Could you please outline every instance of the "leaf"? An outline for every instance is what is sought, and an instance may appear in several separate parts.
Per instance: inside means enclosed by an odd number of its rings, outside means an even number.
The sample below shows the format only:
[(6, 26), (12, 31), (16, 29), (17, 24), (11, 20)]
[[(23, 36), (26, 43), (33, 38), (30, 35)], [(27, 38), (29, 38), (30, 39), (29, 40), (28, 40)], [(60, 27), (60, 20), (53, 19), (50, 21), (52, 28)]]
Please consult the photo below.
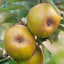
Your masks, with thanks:
[(11, 60), (10, 59), (9, 64), (17, 64), (15, 61)]
[(16, 2), (11, 4), (14, 5), (23, 5), (30, 9), (34, 6), (33, 2), (30, 2), (24, 1), (22, 2)]
[(11, 0), (7, 2), (10, 3), (22, 1), (30, 1), (28, 0)]
[(44, 64), (48, 64), (47, 63), (50, 59), (51, 58), (51, 54), (42, 43), (43, 54), (44, 56)]
[(58, 43), (58, 36), (61, 31), (62, 30), (56, 29), (54, 33), (50, 35), (48, 39), (49, 39), (51, 43)]
[(9, 64), (9, 62), (5, 61), (1, 62), (0, 63), (1, 64)]
[(3, 43), (3, 41), (4, 40), (0, 39), (0, 43)]
[(2, 13), (0, 16), (0, 25), (9, 18), (11, 17), (11, 14), (9, 13)]
[(64, 19), (61, 19), (60, 24), (64, 24)]
[(63, 5), (59, 5), (57, 6), (60, 10), (64, 11), (64, 6)]
[(5, 12), (7, 10), (4, 8), (0, 7), (0, 12)]
[(23, 5), (13, 5), (9, 7), (5, 10), (7, 11), (19, 9), (23, 9), (28, 10), (28, 7), (27, 7)]
[(64, 1), (60, 1), (62, 2), (59, 2), (59, 5), (64, 5)]
[[(4, 27), (0, 25), (0, 38), (3, 32)], [(0, 42), (2, 42), (1, 39)]]
[(21, 20), (22, 17), (26, 17), (28, 13), (28, 10), (18, 9), (20, 10), (16, 10), (16, 13), (19, 19), (20, 18)]
[(59, 24), (58, 29), (59, 29), (63, 31), (64, 31), (64, 27), (60, 25)]
[(43, 4), (44, 3), (48, 0), (42, 0)]
[(4, 48), (4, 44), (3, 40), (0, 39), (0, 47), (3, 48)]
[(6, 9), (7, 8), (10, 6), (7, 4), (3, 4), (1, 7)]
[(5, 58), (0, 59), (0, 64), (9, 64), (9, 62), (8, 62), (10, 58), (9, 57), (5, 57)]
[[(62, 50), (57, 53), (53, 55), (52, 56), (50, 60), (47, 64), (64, 64), (64, 50)], [(63, 60), (63, 61), (62, 62), (62, 60)]]
[(9, 62), (5, 62), (7, 63), (3, 63), (5, 64), (9, 64)]
[(17, 19), (15, 17), (11, 17), (4, 22), (5, 23), (10, 23), (14, 24), (17, 23)]
[(64, 0), (53, 0), (54, 3), (58, 3)]

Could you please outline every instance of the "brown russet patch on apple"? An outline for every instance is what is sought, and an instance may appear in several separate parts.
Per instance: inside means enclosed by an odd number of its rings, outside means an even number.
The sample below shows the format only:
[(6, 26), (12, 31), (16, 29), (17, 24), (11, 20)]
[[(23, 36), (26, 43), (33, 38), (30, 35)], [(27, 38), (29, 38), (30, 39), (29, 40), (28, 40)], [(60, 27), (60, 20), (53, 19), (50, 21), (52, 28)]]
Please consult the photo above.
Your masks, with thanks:
[(49, 26), (53, 25), (53, 21), (50, 19), (48, 19), (47, 22), (47, 26)]
[(17, 39), (14, 40), (20, 43), (25, 40), (24, 39), (23, 37), (18, 35), (18, 37), (14, 37)]

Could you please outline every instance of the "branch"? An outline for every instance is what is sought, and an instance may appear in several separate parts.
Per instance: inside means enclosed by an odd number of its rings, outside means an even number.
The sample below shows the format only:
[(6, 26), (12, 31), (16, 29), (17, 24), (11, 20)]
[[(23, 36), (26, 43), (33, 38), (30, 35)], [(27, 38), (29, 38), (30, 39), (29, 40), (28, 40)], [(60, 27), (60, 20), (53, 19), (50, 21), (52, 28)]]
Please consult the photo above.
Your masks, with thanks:
[(42, 0), (39, 0), (40, 3), (42, 3)]

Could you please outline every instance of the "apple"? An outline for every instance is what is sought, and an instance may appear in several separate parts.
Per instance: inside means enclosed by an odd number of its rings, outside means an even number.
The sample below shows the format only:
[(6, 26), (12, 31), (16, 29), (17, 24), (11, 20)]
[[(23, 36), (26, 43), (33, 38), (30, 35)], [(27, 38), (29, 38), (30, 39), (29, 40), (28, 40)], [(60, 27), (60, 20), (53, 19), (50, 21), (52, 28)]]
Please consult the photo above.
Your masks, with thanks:
[(14, 26), (13, 26), (5, 33), (4, 40), (5, 49), (8, 54), (15, 59), (20, 60), (21, 59), (22, 60), (26, 60), (30, 58), (34, 52), (36, 47), (36, 43), (34, 38), (30, 33), (26, 27), (22, 25), (16, 25)]
[(35, 51), (31, 58), (30, 59), (26, 61), (23, 61), (21, 60), (22, 61), (16, 60), (17, 64), (43, 64), (43, 55), (41, 49), (37, 46)]
[(61, 18), (61, 16), (57, 14), (57, 13), (53, 7), (48, 3), (44, 3), (42, 4), (38, 4), (32, 8), (29, 12), (27, 16), (27, 23), (28, 27), (33, 34), (34, 35), (35, 35), (40, 38), (45, 38), (51, 35), (57, 28), (60, 22)]

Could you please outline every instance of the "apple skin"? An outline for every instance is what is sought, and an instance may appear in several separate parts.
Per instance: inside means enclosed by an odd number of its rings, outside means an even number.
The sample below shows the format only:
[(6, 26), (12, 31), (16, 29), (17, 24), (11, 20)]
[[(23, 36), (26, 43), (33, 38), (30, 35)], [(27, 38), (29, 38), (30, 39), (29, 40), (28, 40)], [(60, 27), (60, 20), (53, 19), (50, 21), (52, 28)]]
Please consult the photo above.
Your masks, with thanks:
[(22, 25), (16, 25), (12, 27), (5, 33), (4, 39), (4, 43), (6, 51), (9, 55), (15, 59), (20, 60), (21, 59), (22, 60), (26, 60), (30, 58), (34, 52), (36, 47), (36, 43), (34, 38), (30, 33), (26, 27)]
[(43, 55), (41, 49), (37, 46), (35, 51), (31, 58), (30, 59), (26, 61), (22, 61), (16, 60), (17, 64), (43, 64)]
[(27, 23), (28, 27), (33, 34), (34, 35), (35, 35), (41, 38), (45, 38), (51, 35), (57, 28), (60, 22), (61, 18), (61, 16), (57, 14), (57, 13), (51, 5), (47, 3), (42, 3), (44, 4), (39, 4), (33, 7), (29, 12), (27, 16)]

